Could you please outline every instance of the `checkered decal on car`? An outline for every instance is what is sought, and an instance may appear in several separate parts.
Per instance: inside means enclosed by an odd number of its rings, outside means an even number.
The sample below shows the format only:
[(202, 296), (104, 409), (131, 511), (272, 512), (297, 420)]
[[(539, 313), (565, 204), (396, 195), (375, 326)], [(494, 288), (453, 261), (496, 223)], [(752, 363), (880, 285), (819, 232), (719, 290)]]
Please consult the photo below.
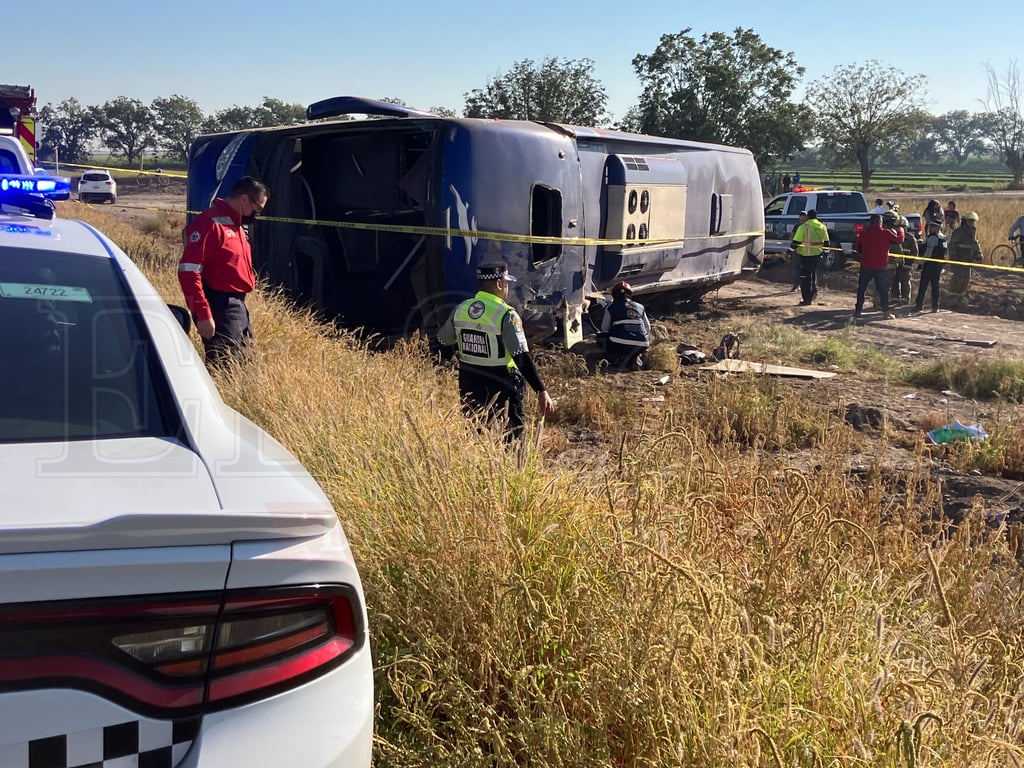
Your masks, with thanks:
[(188, 751), (198, 731), (199, 719), (192, 718), (187, 720), (136, 720), (109, 726), (53, 736), (14, 744), (0, 745), (0, 765), (4, 768), (172, 768), (178, 764)]

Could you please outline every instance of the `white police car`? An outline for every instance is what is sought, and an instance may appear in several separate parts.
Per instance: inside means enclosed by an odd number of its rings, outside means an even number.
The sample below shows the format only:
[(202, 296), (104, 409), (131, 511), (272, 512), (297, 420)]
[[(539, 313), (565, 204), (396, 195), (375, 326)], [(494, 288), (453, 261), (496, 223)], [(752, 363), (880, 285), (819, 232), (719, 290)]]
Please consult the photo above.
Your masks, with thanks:
[(306, 471), (272, 438), (223, 403), (180, 323), (143, 275), (118, 247), (87, 223), (57, 218), (44, 196), (67, 199), (70, 180), (34, 176), (0, 177), (0, 476), (0, 767), (47, 768), (55, 766), (247, 766), (369, 766), (372, 734), (373, 685), (363, 592), (349, 546), (330, 503)]

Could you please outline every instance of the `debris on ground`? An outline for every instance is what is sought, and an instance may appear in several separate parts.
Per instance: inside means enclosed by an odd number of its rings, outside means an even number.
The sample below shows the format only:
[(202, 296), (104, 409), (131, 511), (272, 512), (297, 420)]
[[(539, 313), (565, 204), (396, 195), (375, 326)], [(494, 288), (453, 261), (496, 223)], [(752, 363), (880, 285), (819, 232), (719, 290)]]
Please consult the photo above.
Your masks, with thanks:
[(698, 348), (685, 344), (680, 344), (676, 351), (682, 365), (692, 365), (704, 363), (707, 359), (706, 354)]
[(942, 444), (956, 441), (979, 440), (985, 440), (990, 436), (979, 423), (967, 425), (962, 424), (957, 419), (951, 423), (929, 431), (927, 435), (933, 444)]
[(724, 335), (719, 345), (713, 352), (713, 357), (717, 360), (738, 359), (740, 356), (740, 344), (739, 337), (734, 333), (731, 332)]
[(786, 377), (810, 379), (822, 379), (835, 377), (837, 373), (833, 371), (824, 371), (769, 364), (735, 359), (727, 359), (704, 365), (699, 368), (700, 371), (713, 371), (725, 373), (750, 373)]
[(997, 344), (999, 340), (991, 339), (975, 339), (941, 336), (936, 336), (934, 340), (958, 343), (962, 343), (968, 346), (991, 348)]
[(861, 431), (868, 427), (875, 429), (881, 429), (885, 422), (885, 416), (879, 408), (862, 406), (858, 404), (854, 403), (846, 406), (845, 411), (843, 415), (844, 421), (855, 429)]

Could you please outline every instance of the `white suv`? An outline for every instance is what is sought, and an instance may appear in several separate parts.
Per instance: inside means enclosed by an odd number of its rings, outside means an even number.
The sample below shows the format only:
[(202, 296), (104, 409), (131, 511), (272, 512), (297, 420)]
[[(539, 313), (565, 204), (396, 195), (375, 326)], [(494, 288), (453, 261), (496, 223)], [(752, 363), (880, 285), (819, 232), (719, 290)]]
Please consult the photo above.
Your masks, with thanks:
[(86, 170), (80, 178), (78, 186), (78, 199), (83, 202), (97, 201), (115, 203), (117, 195), (117, 183), (109, 171), (103, 170)]
[[(223, 402), (186, 333), (187, 311), (172, 312), (124, 251), (90, 225), (55, 217), (53, 204), (34, 192), (53, 189), (53, 179), (0, 178), (0, 354), (8, 373), (0, 381), (0, 767), (128, 765), (186, 768), (282, 766), (367, 768), (370, 764), (374, 699), (364, 594), (351, 549), (331, 504), (305, 469), (275, 440)], [(54, 197), (70, 197), (70, 180), (64, 178)]]

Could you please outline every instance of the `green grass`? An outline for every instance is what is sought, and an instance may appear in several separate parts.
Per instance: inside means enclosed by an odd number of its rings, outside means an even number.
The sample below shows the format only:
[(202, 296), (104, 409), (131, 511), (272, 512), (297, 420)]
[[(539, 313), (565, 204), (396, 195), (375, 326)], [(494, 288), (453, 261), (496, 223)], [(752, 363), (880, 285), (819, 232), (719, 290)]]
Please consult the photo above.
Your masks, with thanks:
[[(1007, 189), (1013, 181), (1012, 175), (1007, 172), (986, 171), (978, 172), (950, 170), (908, 171), (893, 171), (877, 170), (871, 176), (870, 189), (877, 192), (889, 191), (896, 192), (982, 192)], [(861, 177), (858, 171), (848, 170), (839, 172), (817, 171), (801, 172), (801, 185), (813, 187), (834, 187), (846, 189), (861, 189)]]
[(891, 379), (900, 377), (903, 367), (902, 363), (878, 351), (874, 345), (857, 340), (855, 330), (850, 326), (826, 335), (808, 332), (796, 326), (777, 322), (769, 323), (756, 316), (729, 318), (729, 328), (740, 336), (743, 356), (748, 359), (787, 365), (811, 365), (817, 367), (835, 366), (841, 372), (865, 372)]
[(1016, 403), (1024, 403), (1024, 361), (1009, 359), (984, 360), (974, 357), (962, 357), (957, 359), (945, 358), (918, 366), (908, 371), (905, 379), (908, 383), (937, 390), (951, 389), (965, 397), (984, 400), (997, 398)]

